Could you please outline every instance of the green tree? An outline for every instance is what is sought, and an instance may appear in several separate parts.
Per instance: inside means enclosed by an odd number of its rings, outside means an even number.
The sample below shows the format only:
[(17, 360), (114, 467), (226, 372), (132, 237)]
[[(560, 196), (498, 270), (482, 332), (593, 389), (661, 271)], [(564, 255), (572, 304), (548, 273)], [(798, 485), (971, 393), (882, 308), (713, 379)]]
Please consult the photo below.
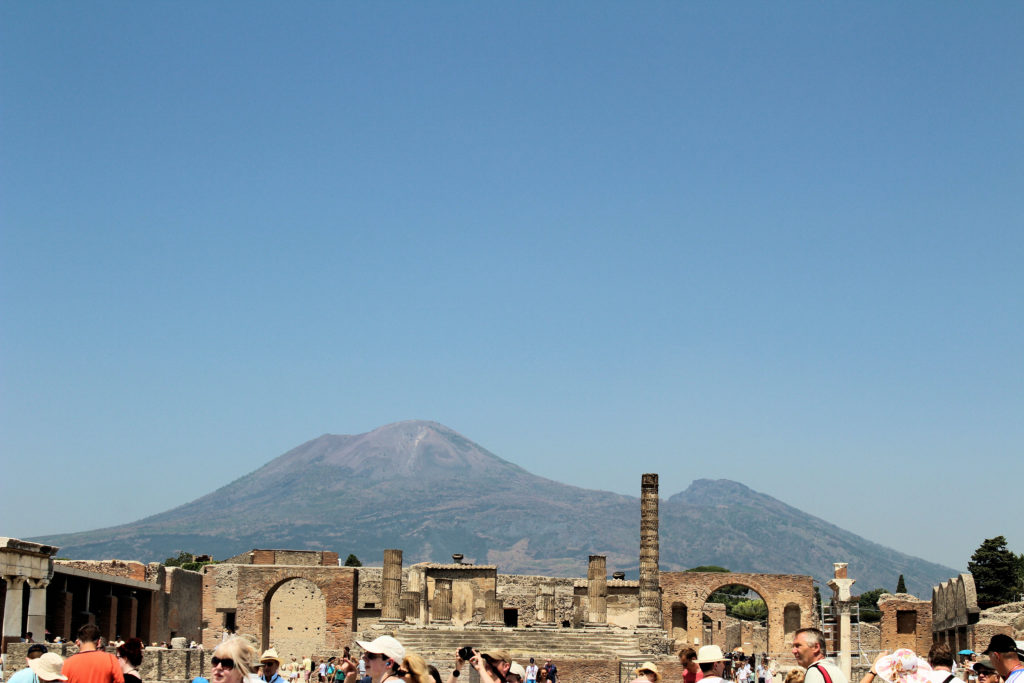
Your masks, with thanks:
[(878, 607), (878, 598), (883, 594), (887, 593), (886, 589), (880, 588), (875, 589), (864, 593), (858, 596), (860, 619), (863, 622), (876, 622), (880, 620), (881, 616), (881, 612)]
[(345, 561), (344, 566), (351, 567), (361, 567), (362, 563), (355, 554), (350, 553)]
[(896, 589), (896, 593), (907, 593), (907, 590), (903, 574), (901, 573), (899, 576)]
[(757, 598), (751, 600), (742, 600), (736, 603), (732, 610), (732, 615), (738, 618), (746, 620), (763, 620), (767, 619), (768, 611), (765, 601)]
[(999, 536), (984, 540), (974, 553), (968, 565), (968, 570), (974, 577), (979, 607), (984, 608), (992, 607), (1016, 600), (1022, 589), (1022, 559), (1007, 548), (1005, 536)]
[(169, 567), (182, 567), (184, 564), (194, 562), (194, 555), (184, 551), (179, 551), (179, 554), (175, 557), (170, 557), (165, 559), (162, 564)]

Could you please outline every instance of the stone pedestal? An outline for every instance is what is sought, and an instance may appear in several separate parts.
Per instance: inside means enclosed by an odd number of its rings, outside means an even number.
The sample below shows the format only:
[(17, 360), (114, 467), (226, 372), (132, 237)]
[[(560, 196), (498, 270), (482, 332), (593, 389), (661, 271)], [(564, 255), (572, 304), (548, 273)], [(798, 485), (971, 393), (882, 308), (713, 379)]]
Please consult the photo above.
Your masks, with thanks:
[(402, 549), (385, 549), (382, 574), (382, 610), (380, 623), (401, 623), (403, 620), (400, 601), (402, 572)]
[(452, 619), (452, 579), (436, 579), (434, 595), (431, 607), (430, 622), (450, 623)]
[(639, 572), (639, 609), (638, 628), (664, 628), (661, 604), (659, 559), (659, 492), (658, 475), (653, 473), (642, 474), (641, 501), (641, 538)]
[(851, 587), (855, 580), (847, 577), (847, 563), (834, 563), (834, 578), (827, 583), (833, 591), (833, 602), (837, 609), (839, 620), (838, 626), (839, 630), (839, 667), (849, 681), (851, 677), (851, 661), (852, 649), (851, 626)]
[(585, 626), (607, 626), (607, 580), (606, 557), (593, 555), (589, 557), (588, 570), (588, 606)]

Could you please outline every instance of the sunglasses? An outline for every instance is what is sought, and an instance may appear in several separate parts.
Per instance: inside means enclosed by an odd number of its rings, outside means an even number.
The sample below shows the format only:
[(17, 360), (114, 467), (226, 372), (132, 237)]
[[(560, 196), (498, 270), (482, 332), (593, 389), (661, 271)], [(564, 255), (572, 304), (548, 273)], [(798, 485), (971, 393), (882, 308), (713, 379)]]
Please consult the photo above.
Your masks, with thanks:
[(220, 658), (216, 656), (212, 656), (210, 662), (211, 660), (211, 668), (219, 665), (223, 668), (229, 670), (235, 668), (235, 661), (231, 658)]

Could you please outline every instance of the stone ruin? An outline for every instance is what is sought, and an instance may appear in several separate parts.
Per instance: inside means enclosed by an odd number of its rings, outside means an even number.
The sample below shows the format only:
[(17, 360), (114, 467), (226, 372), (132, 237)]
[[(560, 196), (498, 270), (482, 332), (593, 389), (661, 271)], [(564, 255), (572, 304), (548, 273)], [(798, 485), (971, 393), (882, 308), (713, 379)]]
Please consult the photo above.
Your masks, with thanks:
[[(680, 676), (674, 651), (714, 643), (727, 650), (742, 646), (746, 652), (769, 652), (784, 664), (791, 661), (788, 644), (797, 628), (823, 626), (814, 606), (814, 588), (811, 576), (732, 573), (666, 572), (659, 567), (658, 476), (644, 473), (641, 480), (640, 569), (638, 580), (627, 580), (617, 571), (609, 580), (606, 556), (590, 555), (585, 577), (571, 578), (500, 574), (497, 566), (468, 563), (457, 553), (451, 563), (404, 563), (401, 549), (385, 550), (383, 567), (341, 567), (334, 552), (256, 549), (195, 572), (132, 561), (70, 562), (53, 560), (57, 548), (0, 538), (0, 557), (4, 562), (4, 639), (14, 659), (25, 646), (10, 634), (47, 629), (66, 638), (83, 623), (96, 623), (108, 638), (137, 636), (148, 642), (171, 642), (175, 648), (148, 649), (142, 678), (157, 681), (182, 681), (209, 673), (208, 654), (228, 631), (246, 634), (261, 648), (274, 646), (284, 658), (335, 655), (355, 641), (389, 633), (445, 670), (458, 646), (507, 647), (516, 658), (555, 658), (563, 678), (574, 682), (615, 678), (642, 659), (654, 659), (667, 677)], [(890, 649), (899, 643), (927, 651), (935, 626), (936, 638), (959, 634), (964, 627), (977, 638), (990, 632), (987, 621), (1012, 634), (1014, 616), (1009, 612), (981, 618), (959, 594), (970, 595), (963, 574), (955, 585), (938, 587), (931, 604), (902, 594), (881, 599), (880, 646)], [(837, 563), (831, 582), (836, 618), (829, 625), (830, 645), (845, 669), (850, 667), (850, 585), (845, 563)], [(769, 611), (766, 626), (727, 617), (724, 605), (707, 601), (717, 589), (736, 584), (757, 592)], [(65, 655), (75, 650), (67, 643), (49, 647)], [(193, 639), (205, 649), (179, 649)], [(30, 600), (17, 591), (31, 588)]]

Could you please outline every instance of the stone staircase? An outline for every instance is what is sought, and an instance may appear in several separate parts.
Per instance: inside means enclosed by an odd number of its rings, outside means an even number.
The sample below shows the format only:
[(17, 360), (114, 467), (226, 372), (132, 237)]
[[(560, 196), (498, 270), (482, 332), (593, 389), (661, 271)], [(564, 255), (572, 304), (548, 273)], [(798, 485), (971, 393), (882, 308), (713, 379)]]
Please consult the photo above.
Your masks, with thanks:
[(399, 628), (394, 636), (410, 651), (415, 652), (429, 660), (453, 659), (458, 648), (468, 645), (479, 650), (492, 648), (509, 650), (516, 661), (525, 662), (531, 657), (542, 663), (545, 658), (560, 659), (641, 659), (639, 636), (634, 631), (617, 629), (544, 629), (476, 628), (466, 630), (419, 628)]

